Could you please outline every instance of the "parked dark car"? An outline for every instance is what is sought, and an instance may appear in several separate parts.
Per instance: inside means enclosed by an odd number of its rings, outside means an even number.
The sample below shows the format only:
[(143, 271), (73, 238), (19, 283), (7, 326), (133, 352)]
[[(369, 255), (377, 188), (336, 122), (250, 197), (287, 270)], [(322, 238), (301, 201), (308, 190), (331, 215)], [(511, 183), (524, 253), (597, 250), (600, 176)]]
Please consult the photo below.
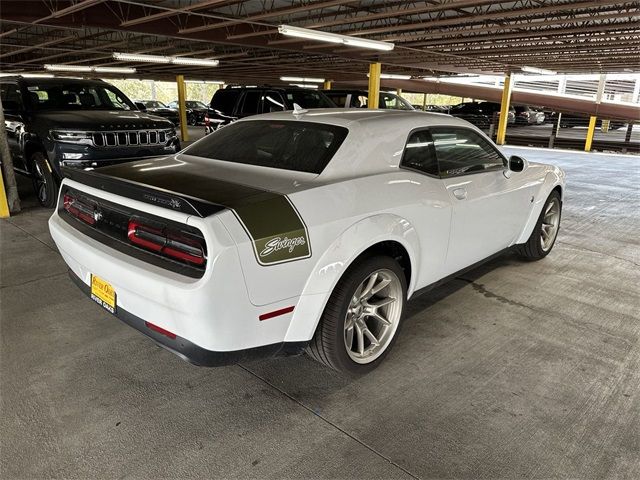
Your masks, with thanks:
[[(579, 115), (567, 113), (562, 113), (560, 117), (560, 128), (584, 127), (588, 127), (590, 120), (590, 116), (586, 115)], [(619, 129), (625, 127), (628, 123), (618, 120), (610, 120), (608, 129), (613, 130)], [(549, 119), (551, 124), (557, 122), (558, 112), (553, 112)], [(605, 119), (598, 117), (596, 121), (596, 128), (601, 129)]]
[(15, 170), (32, 178), (38, 200), (43, 206), (51, 207), (55, 206), (59, 182), (63, 176), (61, 167), (90, 168), (176, 152), (181, 147), (173, 124), (168, 120), (141, 112), (120, 90), (101, 80), (93, 80), (58, 78), (25, 78), (16, 76), (0, 78), (0, 96), (3, 106), (8, 140)]
[(140, 110), (152, 115), (159, 116), (168, 119), (175, 125), (179, 125), (179, 113), (177, 109), (170, 107), (159, 101), (155, 100), (136, 100), (134, 103), (138, 106)]
[[(500, 103), (490, 102), (466, 102), (451, 107), (449, 113), (453, 116), (466, 120), (480, 128), (487, 129), (496, 118), (497, 121), (501, 107)], [(512, 105), (509, 110), (507, 125), (511, 125), (515, 124), (515, 110)]]
[(230, 86), (224, 89), (217, 90), (213, 96), (205, 121), (205, 133), (209, 133), (238, 119), (262, 113), (289, 110), (293, 110), (294, 103), (304, 109), (327, 108), (336, 108), (335, 104), (320, 91), (296, 87), (234, 87)]
[[(208, 109), (207, 105), (202, 102), (198, 101), (193, 101), (187, 100), (185, 102), (187, 122), (190, 125), (197, 125), (203, 123)], [(179, 106), (177, 101), (173, 101), (168, 104), (168, 107), (178, 110)]]
[(546, 116), (544, 112), (535, 109), (529, 106), (523, 106), (518, 105), (514, 106), (515, 112), (515, 125), (540, 125), (545, 123)]
[[(323, 93), (339, 107), (346, 108), (366, 108), (368, 103), (368, 92), (364, 90), (323, 90)], [(380, 92), (379, 97), (379, 109), (415, 110), (413, 106), (403, 98), (393, 93), (387, 92)]]

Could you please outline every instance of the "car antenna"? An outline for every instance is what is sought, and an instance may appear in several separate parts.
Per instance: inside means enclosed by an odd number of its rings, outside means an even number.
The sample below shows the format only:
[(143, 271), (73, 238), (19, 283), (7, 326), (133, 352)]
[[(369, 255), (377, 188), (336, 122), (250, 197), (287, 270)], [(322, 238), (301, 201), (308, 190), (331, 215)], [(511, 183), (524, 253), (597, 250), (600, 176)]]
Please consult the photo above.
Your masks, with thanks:
[(297, 103), (294, 103), (293, 106), (293, 114), (295, 115), (299, 115), (303, 114), (308, 113), (308, 110), (306, 109), (301, 108)]

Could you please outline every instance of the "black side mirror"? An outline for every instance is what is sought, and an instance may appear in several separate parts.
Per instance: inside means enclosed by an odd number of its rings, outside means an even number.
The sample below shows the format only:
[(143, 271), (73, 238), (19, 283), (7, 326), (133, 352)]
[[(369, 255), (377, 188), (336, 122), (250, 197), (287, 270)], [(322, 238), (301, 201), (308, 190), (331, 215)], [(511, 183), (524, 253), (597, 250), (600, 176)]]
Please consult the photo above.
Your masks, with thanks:
[(526, 164), (526, 160), (521, 157), (514, 155), (509, 158), (509, 170), (515, 172), (522, 172), (525, 168)]
[(135, 102), (135, 106), (137, 107), (139, 111), (146, 112), (147, 110), (147, 109), (144, 103), (140, 102)]

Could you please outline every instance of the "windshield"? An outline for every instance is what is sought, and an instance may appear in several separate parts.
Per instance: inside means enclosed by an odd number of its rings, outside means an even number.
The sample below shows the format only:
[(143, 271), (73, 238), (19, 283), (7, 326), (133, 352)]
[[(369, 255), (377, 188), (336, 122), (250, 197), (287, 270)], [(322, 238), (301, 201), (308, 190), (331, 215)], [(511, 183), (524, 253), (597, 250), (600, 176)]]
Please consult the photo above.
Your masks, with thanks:
[(142, 101), (143, 104), (148, 108), (167, 108), (166, 105), (159, 101)]
[(297, 104), (302, 108), (306, 109), (327, 108), (335, 108), (335, 104), (330, 100), (321, 92), (305, 90), (293, 90), (285, 92), (285, 94), (290, 105), (293, 107), (293, 103)]
[(64, 83), (56, 83), (49, 82), (27, 86), (31, 107), (37, 110), (94, 110), (98, 109), (105, 110), (138, 110), (131, 101), (121, 92), (114, 87), (107, 85)]
[(191, 108), (207, 108), (206, 105), (201, 102), (197, 101), (185, 101), (185, 103), (186, 107)]
[(234, 123), (212, 133), (185, 150), (185, 154), (236, 163), (319, 174), (324, 169), (344, 140), (348, 132), (347, 128), (317, 123), (296, 121), (275, 121), (255, 120)]

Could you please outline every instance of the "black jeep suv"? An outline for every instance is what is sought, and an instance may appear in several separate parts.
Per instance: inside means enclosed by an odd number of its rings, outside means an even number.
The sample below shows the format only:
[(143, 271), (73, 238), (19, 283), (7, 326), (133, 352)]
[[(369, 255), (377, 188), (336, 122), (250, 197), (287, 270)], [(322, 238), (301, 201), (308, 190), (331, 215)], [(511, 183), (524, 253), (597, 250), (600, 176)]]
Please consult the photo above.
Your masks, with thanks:
[(143, 157), (174, 153), (180, 149), (180, 144), (173, 124), (168, 120), (142, 112), (118, 89), (101, 80), (93, 80), (58, 78), (26, 78), (18, 76), (0, 78), (0, 97), (3, 105), (7, 134), (15, 170), (32, 178), (38, 199), (43, 206), (51, 207), (55, 206), (59, 182), (62, 177), (61, 167), (93, 168), (111, 164), (129, 161)]
[(217, 90), (213, 96), (205, 120), (205, 133), (210, 133), (220, 127), (230, 123), (238, 119), (253, 115), (278, 111), (293, 110), (294, 103), (304, 109), (329, 108), (336, 108), (336, 105), (321, 92), (316, 90), (294, 87), (236, 87), (230, 86), (224, 89)]

